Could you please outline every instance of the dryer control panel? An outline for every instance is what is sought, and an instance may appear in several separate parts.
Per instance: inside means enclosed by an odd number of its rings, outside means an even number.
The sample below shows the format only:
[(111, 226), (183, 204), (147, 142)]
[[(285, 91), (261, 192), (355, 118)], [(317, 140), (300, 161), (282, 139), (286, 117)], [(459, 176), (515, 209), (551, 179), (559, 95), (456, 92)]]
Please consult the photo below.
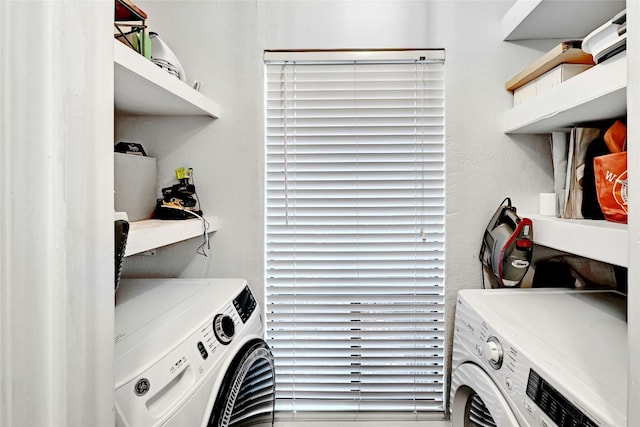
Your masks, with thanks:
[(255, 309), (257, 304), (255, 299), (248, 285), (239, 293), (239, 295), (233, 300), (233, 304), (240, 317), (241, 321), (245, 324)]

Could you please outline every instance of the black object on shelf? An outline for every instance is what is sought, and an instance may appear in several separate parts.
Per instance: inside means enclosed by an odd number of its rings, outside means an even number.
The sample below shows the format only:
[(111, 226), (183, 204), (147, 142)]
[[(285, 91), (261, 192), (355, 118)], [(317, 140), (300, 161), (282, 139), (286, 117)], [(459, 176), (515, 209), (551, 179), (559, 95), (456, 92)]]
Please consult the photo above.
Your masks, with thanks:
[(203, 213), (200, 209), (199, 202), (195, 186), (191, 181), (193, 169), (178, 168), (175, 173), (179, 183), (162, 189), (162, 198), (157, 199), (156, 207), (153, 214), (153, 218), (158, 219), (177, 220), (190, 219), (194, 217), (201, 217)]
[(130, 142), (122, 141), (117, 143), (114, 147), (114, 151), (120, 153), (147, 156), (147, 154), (143, 147), (141, 143), (136, 143)]
[(128, 221), (124, 219), (114, 219), (114, 237), (115, 255), (114, 259), (115, 263), (115, 274), (114, 289), (117, 290), (120, 281), (124, 259), (127, 241), (130, 225)]

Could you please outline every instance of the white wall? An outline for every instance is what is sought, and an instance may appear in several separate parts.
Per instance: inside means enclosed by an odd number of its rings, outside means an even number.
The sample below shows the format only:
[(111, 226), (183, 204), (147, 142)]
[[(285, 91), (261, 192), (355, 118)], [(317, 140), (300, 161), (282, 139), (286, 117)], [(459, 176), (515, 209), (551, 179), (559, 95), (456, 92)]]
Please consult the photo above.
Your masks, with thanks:
[[(258, 293), (263, 280), (263, 73), (261, 56), (264, 49), (349, 48), (444, 48), (446, 52), (446, 108), (447, 216), (446, 283), (450, 318), (457, 289), (482, 286), (478, 253), (483, 231), (491, 215), (504, 197), (510, 196), (520, 212), (537, 210), (537, 192), (552, 191), (550, 155), (546, 141), (539, 137), (510, 137), (501, 132), (501, 113), (510, 106), (511, 98), (503, 83), (555, 43), (515, 44), (501, 41), (499, 20), (512, 2), (508, 1), (263, 1), (207, 1), (154, 2), (139, 0), (138, 4), (149, 13), (151, 29), (157, 31), (179, 56), (190, 79), (202, 80), (202, 90), (222, 104), (221, 118), (210, 124), (195, 120), (186, 125), (174, 119), (126, 119), (119, 122), (116, 133), (120, 137), (137, 137), (151, 145), (150, 152), (161, 153), (160, 169), (170, 176), (172, 168), (187, 165), (195, 168), (198, 187), (205, 210), (222, 217), (223, 226), (213, 237), (213, 258), (207, 274), (213, 276), (243, 276), (249, 279)], [(128, 271), (142, 275), (151, 265), (168, 265), (159, 274), (199, 275), (203, 265), (191, 252), (184, 260), (179, 249), (194, 249), (197, 243), (190, 242), (161, 252), (153, 259), (130, 261)], [(166, 142), (177, 143), (176, 148), (167, 148)], [(181, 133), (189, 131), (184, 141)]]

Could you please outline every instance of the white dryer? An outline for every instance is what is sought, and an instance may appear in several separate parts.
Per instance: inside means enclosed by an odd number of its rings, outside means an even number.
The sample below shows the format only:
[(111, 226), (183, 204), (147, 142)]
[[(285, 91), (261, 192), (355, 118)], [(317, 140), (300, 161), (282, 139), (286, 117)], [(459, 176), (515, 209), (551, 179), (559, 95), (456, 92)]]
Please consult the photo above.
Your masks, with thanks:
[(242, 279), (130, 279), (121, 281), (118, 291), (115, 312), (115, 391), (116, 425), (136, 427), (157, 426), (216, 426), (273, 425), (274, 373), (273, 358), (267, 344), (263, 341), (264, 329), (263, 315), (246, 281)]
[(451, 427), (474, 426), (514, 427), (523, 426), (548, 427), (618, 427), (626, 425), (627, 353), (626, 303), (623, 295), (613, 291), (586, 291), (543, 289), (480, 289), (459, 291), (456, 308), (450, 399)]

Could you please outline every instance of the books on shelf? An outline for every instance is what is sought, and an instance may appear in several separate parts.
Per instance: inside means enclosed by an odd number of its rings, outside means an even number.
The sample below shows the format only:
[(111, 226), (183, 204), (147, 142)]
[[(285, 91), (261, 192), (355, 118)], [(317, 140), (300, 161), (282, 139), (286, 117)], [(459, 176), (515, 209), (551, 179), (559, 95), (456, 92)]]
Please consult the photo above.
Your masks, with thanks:
[[(556, 215), (566, 219), (589, 219), (625, 222), (626, 216), (605, 215), (605, 208), (618, 213), (618, 205), (612, 206), (611, 196), (612, 188), (620, 188), (620, 196), (614, 195), (615, 203), (620, 204), (620, 209), (626, 210), (627, 189), (626, 184), (626, 173), (617, 180), (618, 176), (625, 167), (624, 164), (612, 163), (611, 153), (624, 153), (626, 141), (626, 126), (618, 119), (614, 124), (606, 128), (590, 127), (573, 127), (567, 141), (566, 134), (554, 132), (551, 140), (555, 182), (554, 189), (559, 198), (558, 205), (563, 208), (559, 209)], [(604, 162), (609, 166), (598, 169)], [(562, 186), (562, 179), (566, 180)]]
[(586, 165), (585, 162), (587, 150), (590, 144), (601, 135), (601, 130), (597, 128), (591, 128), (577, 127), (572, 129), (569, 140), (569, 146), (567, 154), (566, 190), (565, 207), (563, 217), (569, 219), (583, 219), (583, 183)]

